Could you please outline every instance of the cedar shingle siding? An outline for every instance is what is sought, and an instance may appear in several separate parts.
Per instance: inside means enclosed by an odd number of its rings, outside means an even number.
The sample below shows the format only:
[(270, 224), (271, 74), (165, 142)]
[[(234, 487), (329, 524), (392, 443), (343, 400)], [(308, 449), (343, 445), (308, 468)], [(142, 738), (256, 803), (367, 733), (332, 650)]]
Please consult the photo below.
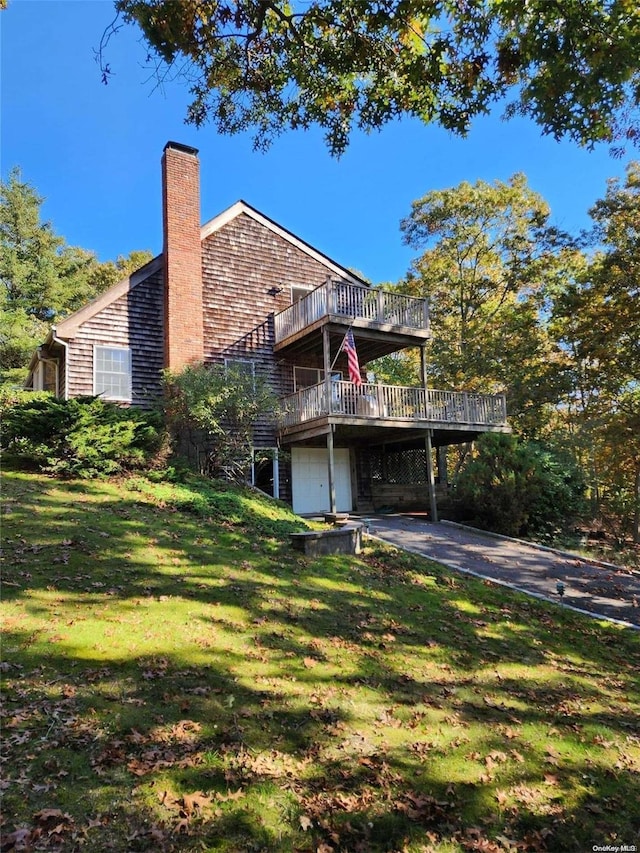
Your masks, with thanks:
[[(278, 397), (293, 392), (293, 367), (274, 354), (273, 314), (289, 306), (291, 298), (291, 285), (321, 285), (331, 273), (335, 278), (335, 271), (317, 261), (285, 239), (243, 213), (208, 237), (203, 244), (203, 292), (205, 361), (221, 362), (226, 358), (255, 359), (256, 374), (267, 377)], [(256, 425), (255, 447), (275, 446), (274, 428), (264, 422)], [(281, 289), (280, 293), (272, 295), (267, 292), (272, 288)]]
[[(203, 241), (202, 263), (205, 361), (222, 364), (225, 358), (238, 358), (255, 361), (256, 375), (266, 376), (279, 398), (293, 391), (293, 367), (274, 355), (273, 314), (289, 306), (291, 297), (291, 285), (320, 285), (335, 272), (246, 214), (241, 214)], [(69, 343), (69, 396), (93, 394), (93, 345), (129, 346), (132, 351), (132, 404), (144, 405), (161, 392), (160, 373), (163, 367), (163, 274), (159, 270), (84, 322)], [(272, 427), (263, 422), (256, 427), (256, 446), (274, 446), (276, 437)], [(267, 293), (271, 288), (282, 289), (276, 296)]]
[(132, 353), (132, 404), (137, 405), (147, 405), (161, 392), (160, 375), (163, 365), (163, 294), (162, 273), (153, 274), (82, 324), (69, 344), (69, 396), (93, 394), (93, 345), (129, 346)]
[[(255, 362), (256, 375), (266, 377), (279, 398), (293, 392), (293, 367), (274, 355), (273, 314), (289, 306), (291, 297), (291, 285), (320, 285), (336, 271), (317, 261), (287, 240), (245, 214), (240, 214), (203, 241), (202, 263), (205, 361), (222, 364), (225, 358), (247, 359)], [(161, 391), (160, 374), (163, 367), (164, 348), (163, 333), (163, 272), (153, 274), (82, 324), (69, 344), (69, 395), (93, 394), (93, 348), (95, 344), (129, 346), (132, 351), (132, 404), (147, 406)], [(267, 417), (255, 426), (254, 441), (255, 447), (272, 447), (276, 445), (275, 426)], [(290, 498), (289, 465), (281, 466), (281, 497)], [(271, 288), (282, 289), (276, 296), (268, 293)]]

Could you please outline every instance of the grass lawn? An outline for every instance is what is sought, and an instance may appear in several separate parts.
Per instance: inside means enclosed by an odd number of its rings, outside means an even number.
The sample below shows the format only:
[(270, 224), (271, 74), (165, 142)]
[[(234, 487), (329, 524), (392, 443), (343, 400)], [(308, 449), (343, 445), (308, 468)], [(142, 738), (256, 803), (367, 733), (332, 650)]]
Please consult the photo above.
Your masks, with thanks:
[(139, 477), (119, 481), (65, 482), (9, 470), (4, 475), (3, 687), (4, 715), (2, 850), (119, 851), (407, 851), (591, 851), (594, 845), (640, 845), (640, 635), (452, 573), (424, 559), (375, 544), (356, 557), (305, 558), (289, 549), (287, 533), (303, 525), (289, 510), (252, 494), (196, 480), (177, 486)]

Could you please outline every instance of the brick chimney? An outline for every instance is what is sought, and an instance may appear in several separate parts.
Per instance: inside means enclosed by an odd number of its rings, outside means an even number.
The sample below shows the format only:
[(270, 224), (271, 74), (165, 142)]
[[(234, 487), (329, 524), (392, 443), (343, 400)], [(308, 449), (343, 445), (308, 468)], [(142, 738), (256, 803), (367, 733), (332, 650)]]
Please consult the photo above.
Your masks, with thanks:
[(204, 355), (203, 330), (203, 314), (200, 221), (199, 166), (197, 149), (175, 142), (169, 142), (165, 145), (162, 162), (163, 201), (165, 346), (165, 367), (177, 372), (190, 363), (201, 361)]

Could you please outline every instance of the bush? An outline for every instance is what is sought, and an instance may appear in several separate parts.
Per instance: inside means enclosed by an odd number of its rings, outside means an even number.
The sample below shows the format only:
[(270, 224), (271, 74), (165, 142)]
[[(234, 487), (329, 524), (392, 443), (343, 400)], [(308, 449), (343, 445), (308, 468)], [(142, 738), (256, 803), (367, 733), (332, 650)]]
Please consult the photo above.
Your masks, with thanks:
[(181, 437), (194, 431), (198, 437), (194, 444), (206, 452), (206, 463), (203, 472), (212, 476), (244, 483), (251, 462), (254, 427), (260, 419), (272, 421), (277, 418), (278, 401), (265, 376), (258, 376), (239, 365), (199, 364), (186, 366), (178, 375), (164, 371), (164, 396), (167, 421), (174, 434)]
[(144, 467), (163, 444), (163, 430), (160, 416), (156, 413), (124, 408), (96, 397), (83, 397), (61, 400), (45, 393), (21, 392), (2, 392), (0, 396), (0, 413), (3, 423), (1, 446), (10, 456), (41, 471), (67, 477), (89, 478)]
[(550, 538), (558, 531), (568, 528), (585, 510), (585, 484), (581, 471), (570, 457), (535, 442), (520, 442), (515, 436), (488, 434), (478, 440), (475, 455), (459, 475), (455, 484), (455, 506), (457, 516), (479, 527), (506, 535), (545, 538)]

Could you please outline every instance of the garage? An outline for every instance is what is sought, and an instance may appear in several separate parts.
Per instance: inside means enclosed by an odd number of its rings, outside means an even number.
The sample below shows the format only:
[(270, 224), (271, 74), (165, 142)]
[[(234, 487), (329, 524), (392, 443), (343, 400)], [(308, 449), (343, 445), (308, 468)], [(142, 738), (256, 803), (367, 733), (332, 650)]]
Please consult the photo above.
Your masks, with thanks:
[[(303, 514), (314, 514), (330, 511), (330, 502), (328, 476), (328, 451), (323, 448), (302, 448), (292, 448), (291, 455), (292, 477), (292, 501), (294, 513)], [(352, 510), (351, 482), (349, 449), (345, 448), (334, 449), (334, 460), (336, 503), (337, 511), (348, 512)]]

